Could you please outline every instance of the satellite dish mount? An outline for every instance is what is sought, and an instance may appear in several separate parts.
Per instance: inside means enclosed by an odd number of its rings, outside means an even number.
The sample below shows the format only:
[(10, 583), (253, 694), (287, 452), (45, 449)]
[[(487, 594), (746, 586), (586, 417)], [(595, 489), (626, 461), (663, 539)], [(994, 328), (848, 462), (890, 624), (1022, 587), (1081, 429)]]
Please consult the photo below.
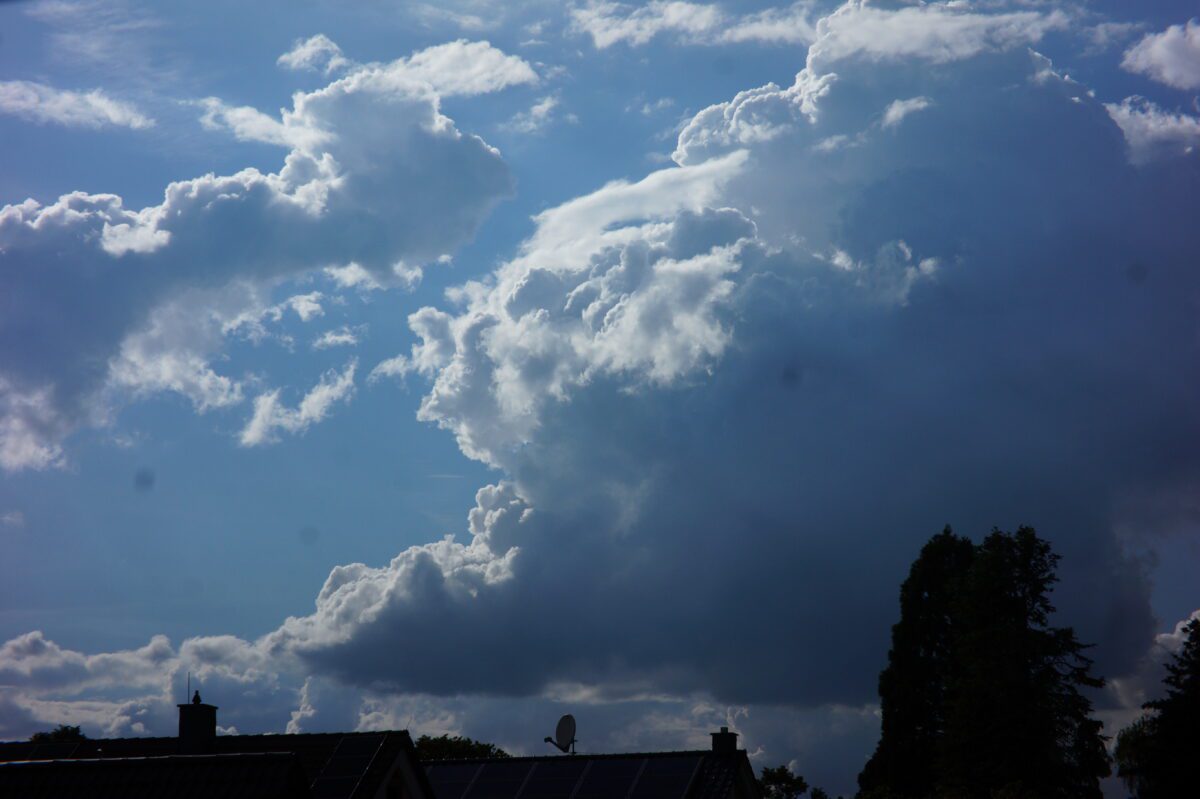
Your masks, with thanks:
[(574, 717), (570, 714), (566, 714), (558, 721), (554, 738), (546, 737), (544, 741), (553, 745), (564, 753), (575, 754), (575, 741), (576, 723)]

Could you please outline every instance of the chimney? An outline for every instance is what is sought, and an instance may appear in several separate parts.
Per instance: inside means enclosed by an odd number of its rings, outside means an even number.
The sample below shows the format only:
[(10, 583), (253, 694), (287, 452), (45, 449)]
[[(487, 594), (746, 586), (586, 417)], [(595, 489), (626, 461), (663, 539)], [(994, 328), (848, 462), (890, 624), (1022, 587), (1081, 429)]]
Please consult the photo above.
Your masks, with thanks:
[(719, 732), (711, 733), (712, 741), (712, 751), (717, 754), (723, 754), (728, 755), (737, 753), (737, 742), (738, 734), (729, 732), (728, 726), (722, 726)]
[(210, 743), (216, 736), (216, 706), (202, 703), (198, 689), (192, 699), (191, 703), (178, 705), (179, 713), (179, 722), (178, 733), (181, 752), (187, 754), (199, 753), (208, 749)]

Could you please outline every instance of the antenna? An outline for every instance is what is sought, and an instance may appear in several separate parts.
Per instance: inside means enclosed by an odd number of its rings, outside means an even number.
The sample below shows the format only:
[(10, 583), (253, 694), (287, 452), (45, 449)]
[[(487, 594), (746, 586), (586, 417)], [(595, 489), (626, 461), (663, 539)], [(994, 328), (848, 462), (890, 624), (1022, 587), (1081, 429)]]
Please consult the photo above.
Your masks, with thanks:
[(187, 690), (185, 694), (185, 703), (191, 695), (190, 680), (190, 669), (187, 673)]
[(567, 753), (575, 754), (574, 744), (576, 743), (576, 723), (574, 717), (570, 714), (566, 714), (558, 721), (554, 738), (546, 737), (544, 741), (553, 745), (561, 751)]

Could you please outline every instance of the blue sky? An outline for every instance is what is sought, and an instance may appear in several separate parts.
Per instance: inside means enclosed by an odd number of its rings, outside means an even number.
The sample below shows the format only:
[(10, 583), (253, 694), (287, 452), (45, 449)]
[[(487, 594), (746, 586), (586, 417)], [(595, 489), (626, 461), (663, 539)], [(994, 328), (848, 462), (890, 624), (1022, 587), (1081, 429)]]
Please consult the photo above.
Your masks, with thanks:
[(874, 691), (903, 574), (922, 542), (948, 522), (967, 535), (1034, 523), (1064, 557), (1056, 602), (1114, 682), (1096, 703), (1111, 726), (1134, 713), (1180, 623), (1199, 608), (1200, 364), (1196, 223), (1200, 210), (1200, 26), (1189, 3), (1021, 2), (573, 3), (158, 4), (49, 1), (0, 4), (0, 642), (0, 737), (20, 737), (58, 722), (81, 723), (91, 735), (170, 734), (183, 675), (196, 674), (227, 725), (243, 732), (395, 726), (464, 733), (532, 753), (559, 713), (575, 712), (588, 750), (701, 746), (719, 723), (740, 730), (757, 763), (791, 762), (813, 782), (846, 792), (878, 733)]

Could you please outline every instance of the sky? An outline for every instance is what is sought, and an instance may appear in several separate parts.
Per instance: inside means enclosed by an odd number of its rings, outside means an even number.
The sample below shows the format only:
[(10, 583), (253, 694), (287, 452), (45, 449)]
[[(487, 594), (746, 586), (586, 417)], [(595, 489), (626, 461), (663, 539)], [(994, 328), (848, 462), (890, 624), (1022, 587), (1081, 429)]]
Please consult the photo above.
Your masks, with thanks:
[(812, 783), (846, 793), (878, 737), (877, 681), (904, 574), (924, 541), (948, 524), (969, 537), (1033, 524), (1061, 556), (1055, 623), (1074, 627), (1110, 684), (1093, 698), (1110, 735), (1137, 714), (1200, 600), (1200, 25), (1187, 1), (725, 2), (157, 3), (45, 0), (0, 4), (0, 739), (71, 722), (93, 736), (171, 735), (189, 672), (229, 733), (379, 729), (468, 735), (532, 755), (562, 712), (577, 716), (581, 752), (702, 748), (722, 723), (739, 732), (756, 766), (788, 763)]

